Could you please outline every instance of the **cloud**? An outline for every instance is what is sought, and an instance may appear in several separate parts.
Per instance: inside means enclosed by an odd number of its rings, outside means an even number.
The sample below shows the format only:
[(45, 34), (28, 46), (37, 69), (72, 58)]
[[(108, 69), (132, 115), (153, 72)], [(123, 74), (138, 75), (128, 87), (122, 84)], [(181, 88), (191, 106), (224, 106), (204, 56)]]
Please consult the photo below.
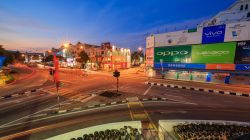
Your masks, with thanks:
[(7, 33), (16, 33), (18, 32), (8, 27), (0, 26), (0, 31), (2, 34)]
[(210, 16), (205, 16), (207, 17), (203, 17), (196, 19), (189, 19), (184, 21), (171, 23), (159, 25), (155, 27), (149, 28), (149, 29), (138, 32), (132, 32), (130, 33), (117, 35), (112, 37), (112, 40), (118, 40), (113, 43), (117, 44), (119, 46), (124, 47), (128, 47), (134, 50), (138, 48), (137, 47), (141, 46), (145, 46), (146, 42), (146, 37), (150, 35), (151, 34), (156, 34), (160, 33), (169, 32), (186, 29), (195, 27), (198, 25), (196, 24), (201, 24), (203, 21), (208, 19), (212, 17)]
[(19, 13), (15, 13), (15, 12), (7, 8), (2, 6), (1, 8), (0, 6), (0, 27), (2, 28), (6, 27), (5, 28), (9, 27), (10, 28), (27, 28), (36, 30), (41, 31), (52, 31), (53, 29), (46, 25), (46, 24), (36, 20), (34, 18), (20, 15)]

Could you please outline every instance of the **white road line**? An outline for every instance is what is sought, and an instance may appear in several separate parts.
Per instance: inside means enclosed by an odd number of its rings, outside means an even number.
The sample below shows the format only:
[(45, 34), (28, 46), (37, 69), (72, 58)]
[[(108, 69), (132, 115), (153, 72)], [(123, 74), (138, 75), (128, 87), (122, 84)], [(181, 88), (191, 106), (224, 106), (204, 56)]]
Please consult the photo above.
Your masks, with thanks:
[(150, 85), (150, 87), (142, 94), (145, 95), (146, 95), (152, 87), (154, 85)]
[(96, 108), (92, 108), (84, 110), (80, 110), (78, 111), (65, 113), (52, 116), (49, 116), (44, 118), (33, 120), (30, 121), (17, 123), (15, 124), (0, 126), (0, 128), (4, 128), (8, 127), (15, 126), (27, 123), (34, 122), (35, 122), (48, 119), (62, 116), (70, 115), (74, 114), (81, 113), (85, 112), (90, 111), (101, 109), (109, 108), (117, 106), (122, 106), (126, 105), (127, 106), (126, 104), (115, 104), (117, 105), (105, 106)]
[[(52, 108), (56, 106), (58, 106), (58, 104), (56, 104), (54, 105), (49, 107), (34, 113), (23, 117), (18, 119), (4, 124), (0, 126), (0, 128), (5, 127), (7, 125), (18, 121), (32, 116), (47, 110), (48, 109)], [(67, 101), (67, 100), (63, 102), (62, 103), (68, 102)]]
[(179, 98), (183, 99), (183, 97), (179, 96), (172, 95), (166, 94), (164, 94), (164, 96), (175, 97), (175, 98)]

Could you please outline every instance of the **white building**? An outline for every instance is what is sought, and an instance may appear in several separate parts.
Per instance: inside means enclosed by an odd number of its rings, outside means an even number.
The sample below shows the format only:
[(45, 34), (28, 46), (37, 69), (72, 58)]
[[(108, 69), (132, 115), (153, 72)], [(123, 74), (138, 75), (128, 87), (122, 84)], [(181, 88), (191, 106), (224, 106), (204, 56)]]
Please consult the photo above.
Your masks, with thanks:
[[(185, 79), (195, 79), (191, 72), (195, 72), (204, 71), (206, 72), (203, 77), (207, 77), (208, 75), (217, 76), (216, 72), (226, 73), (225, 75), (230, 75), (233, 73), (249, 73), (250, 61), (250, 4), (250, 0), (238, 0), (228, 8), (225, 10), (220, 12), (212, 18), (202, 22), (193, 29), (189, 29), (177, 31), (158, 34), (152, 34), (146, 38), (146, 65), (153, 67), (157, 70), (162, 71), (166, 71), (170, 73), (173, 70), (177, 70), (178, 72), (172, 72), (173, 76), (171, 77), (178, 77), (179, 79), (179, 71), (186, 71), (181, 73), (185, 73), (186, 77)], [(211, 47), (214, 48), (220, 44), (227, 43), (234, 43), (235, 50), (231, 50), (231, 54), (233, 54), (234, 60), (230, 61), (230, 63), (219, 63), (215, 61), (211, 63), (199, 63), (194, 61), (193, 56), (197, 56), (194, 52), (195, 49), (200, 48), (197, 46), (206, 46), (206, 48), (210, 48), (210, 51), (217, 52), (223, 52), (211, 50)], [(190, 60), (186, 63), (178, 62), (173, 60), (178, 60), (182, 58), (172, 58), (173, 61), (163, 60), (168, 57), (172, 57), (169, 52), (172, 48), (175, 52), (178, 46), (187, 46), (187, 48), (192, 48), (189, 54)], [(170, 54), (167, 56), (159, 56), (157, 51), (161, 50)], [(238, 50), (241, 46), (243, 48), (240, 53), (245, 52), (245, 56), (237, 60), (235, 60), (242, 56), (238, 54)], [(202, 55), (208, 54), (207, 50), (198, 53)], [(249, 82), (249, 77), (247, 77), (247, 81)], [(200, 77), (203, 73), (199, 73)], [(205, 80), (202, 77), (201, 80)], [(231, 71), (230, 73), (226, 71)]]

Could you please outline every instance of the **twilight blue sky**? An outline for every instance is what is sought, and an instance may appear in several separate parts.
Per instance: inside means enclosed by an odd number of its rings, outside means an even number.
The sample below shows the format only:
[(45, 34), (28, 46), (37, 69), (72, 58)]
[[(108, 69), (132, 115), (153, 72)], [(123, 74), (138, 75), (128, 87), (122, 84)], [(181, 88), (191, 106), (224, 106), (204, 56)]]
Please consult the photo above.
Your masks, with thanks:
[(145, 40), (146, 34), (169, 31), (173, 30), (176, 26), (176, 30), (182, 29), (186, 26), (189, 28), (193, 27), (200, 22), (213, 16), (219, 12), (229, 7), (236, 0), (0, 0), (0, 42), (6, 49), (25, 50), (35, 50), (48, 49), (52, 47), (59, 47), (60, 44), (67, 42), (77, 43), (78, 41), (100, 45), (101, 42), (109, 41), (120, 47), (126, 47), (134, 49), (140, 46), (145, 46)]

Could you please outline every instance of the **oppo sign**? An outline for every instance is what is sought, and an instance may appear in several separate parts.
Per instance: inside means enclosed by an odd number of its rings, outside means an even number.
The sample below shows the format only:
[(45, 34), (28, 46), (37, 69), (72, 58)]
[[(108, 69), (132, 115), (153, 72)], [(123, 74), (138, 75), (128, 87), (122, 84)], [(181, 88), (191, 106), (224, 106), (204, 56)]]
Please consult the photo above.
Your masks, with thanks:
[(185, 55), (189, 53), (188, 51), (164, 51), (162, 52), (157, 52), (156, 54), (159, 56), (172, 56), (181, 55)]

